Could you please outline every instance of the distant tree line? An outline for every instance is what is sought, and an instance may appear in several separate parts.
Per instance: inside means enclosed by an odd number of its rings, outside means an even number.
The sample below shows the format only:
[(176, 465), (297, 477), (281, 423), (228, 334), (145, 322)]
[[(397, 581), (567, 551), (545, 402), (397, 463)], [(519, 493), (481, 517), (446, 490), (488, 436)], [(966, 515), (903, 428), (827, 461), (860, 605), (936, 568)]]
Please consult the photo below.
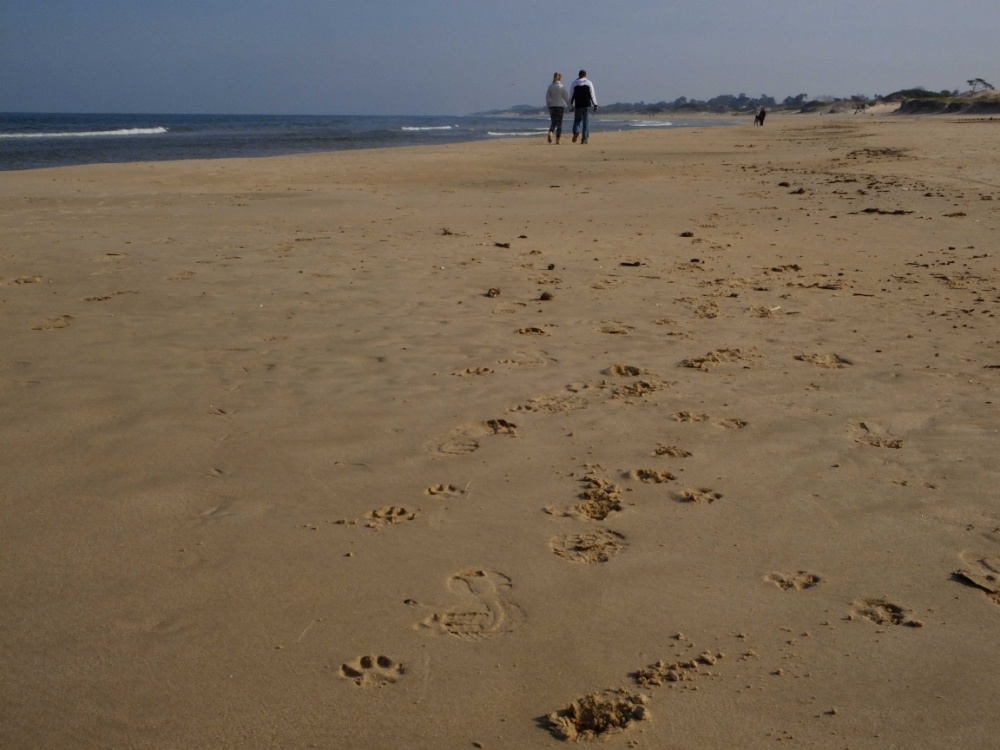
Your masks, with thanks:
[[(670, 102), (662, 101), (654, 103), (638, 102), (619, 102), (601, 106), (599, 111), (609, 114), (639, 114), (652, 115), (678, 112), (750, 113), (765, 109), (808, 109), (812, 105), (819, 106), (840, 100), (828, 96), (810, 101), (806, 93), (786, 97), (780, 102), (773, 97), (765, 94), (752, 98), (743, 92), (737, 95), (727, 94), (703, 100), (682, 96)], [(506, 110), (521, 114), (532, 115), (545, 113), (545, 108), (531, 105), (519, 105)], [(504, 110), (495, 110), (481, 114), (500, 114)]]
[[(692, 99), (682, 96), (670, 102), (662, 101), (654, 103), (638, 102), (619, 102), (601, 106), (599, 111), (609, 114), (636, 114), (653, 115), (677, 112), (748, 113), (757, 112), (762, 108), (770, 110), (780, 109), (804, 112), (813, 112), (841, 105), (861, 112), (868, 106), (881, 102), (900, 102), (917, 99), (942, 99), (962, 96), (958, 90), (934, 92), (921, 87), (898, 90), (885, 96), (857, 94), (846, 98), (823, 96), (810, 99), (806, 93), (786, 97), (779, 102), (773, 97), (763, 94), (753, 98), (744, 93), (720, 95), (707, 100)], [(532, 105), (519, 105), (506, 110), (495, 110), (479, 114), (494, 115), (509, 112), (526, 115), (538, 115), (546, 113), (546, 108)], [(981, 78), (967, 80), (971, 92), (994, 90), (994, 86)]]

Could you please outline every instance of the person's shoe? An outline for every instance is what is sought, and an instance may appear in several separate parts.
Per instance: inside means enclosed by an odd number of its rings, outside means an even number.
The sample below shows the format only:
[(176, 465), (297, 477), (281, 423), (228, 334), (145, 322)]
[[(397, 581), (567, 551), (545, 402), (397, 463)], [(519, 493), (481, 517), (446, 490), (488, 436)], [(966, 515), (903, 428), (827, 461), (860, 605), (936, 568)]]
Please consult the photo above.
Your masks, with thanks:
[(555, 140), (556, 145), (559, 145), (560, 141), (560, 137), (557, 136), (556, 141)]
[(552, 136), (552, 132), (549, 132), (547, 138), (549, 143), (552, 143), (553, 140)]
[(578, 139), (578, 134), (576, 133), (574, 133), (572, 137), (572, 141), (575, 143)]

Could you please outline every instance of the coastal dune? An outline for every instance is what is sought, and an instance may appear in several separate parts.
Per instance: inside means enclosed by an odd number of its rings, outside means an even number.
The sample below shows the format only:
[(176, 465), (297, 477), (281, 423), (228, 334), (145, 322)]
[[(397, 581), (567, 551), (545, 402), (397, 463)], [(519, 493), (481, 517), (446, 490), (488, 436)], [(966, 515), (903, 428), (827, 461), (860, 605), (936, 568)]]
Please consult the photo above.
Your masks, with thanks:
[(765, 125), (596, 134), (587, 146), (521, 140), (257, 159), (101, 165), (0, 173), (0, 474), (2, 624), (0, 628), (0, 742), (4, 747), (255, 748), (541, 748), (601, 738), (620, 748), (994, 747), (1000, 727), (993, 701), (1000, 628), (997, 387), (1000, 376), (997, 123), (989, 119), (771, 115)]

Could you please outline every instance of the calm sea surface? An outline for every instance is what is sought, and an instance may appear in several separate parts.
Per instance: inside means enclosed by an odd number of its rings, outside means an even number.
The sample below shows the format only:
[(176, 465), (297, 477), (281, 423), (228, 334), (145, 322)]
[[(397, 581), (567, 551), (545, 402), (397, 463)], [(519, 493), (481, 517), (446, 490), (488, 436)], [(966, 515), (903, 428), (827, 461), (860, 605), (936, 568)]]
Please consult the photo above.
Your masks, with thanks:
[[(345, 150), (462, 142), (501, 138), (544, 137), (548, 124), (548, 118), (475, 116), (437, 117), (377, 116), (273, 116), (78, 114), (13, 114), (0, 114), (0, 171), (85, 164), (265, 156)], [(647, 120), (608, 115), (592, 117), (592, 133), (655, 127), (662, 128), (721, 125), (718, 120)], [(572, 116), (568, 116), (564, 127), (568, 131)]]

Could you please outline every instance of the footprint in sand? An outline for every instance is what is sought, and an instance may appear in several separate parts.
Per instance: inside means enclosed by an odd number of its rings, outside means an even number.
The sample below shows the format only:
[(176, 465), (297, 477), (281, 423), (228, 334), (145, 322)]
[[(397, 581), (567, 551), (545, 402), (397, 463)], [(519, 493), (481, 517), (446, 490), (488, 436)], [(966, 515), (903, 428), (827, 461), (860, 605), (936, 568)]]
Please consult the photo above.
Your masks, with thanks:
[(568, 412), (586, 408), (589, 404), (588, 399), (568, 394), (555, 394), (542, 396), (530, 399), (527, 403), (515, 407), (510, 411), (521, 412), (540, 412), (553, 413)]
[(603, 521), (613, 512), (620, 512), (625, 509), (622, 500), (622, 488), (598, 476), (588, 475), (582, 479), (585, 489), (576, 496), (583, 501), (575, 506), (552, 505), (544, 507), (544, 511), (550, 515), (561, 517), (568, 517), (580, 520), (590, 520)]
[(516, 425), (504, 419), (490, 419), (484, 423), (492, 435), (508, 435), (512, 437), (517, 437)]
[(610, 395), (612, 399), (625, 399), (642, 398), (671, 386), (673, 384), (662, 381), (654, 380), (640, 380), (634, 383), (615, 387), (611, 391)]
[(75, 319), (73, 315), (61, 315), (57, 317), (49, 319), (39, 325), (33, 326), (31, 330), (37, 331), (48, 330), (56, 330), (65, 328), (69, 326), (71, 321)]
[(447, 587), (461, 603), (448, 610), (434, 614), (419, 623), (418, 627), (429, 629), (439, 634), (450, 635), (468, 641), (485, 639), (511, 632), (525, 619), (524, 612), (519, 605), (509, 599), (509, 593), (512, 588), (511, 579), (502, 573), (478, 569), (457, 572), (448, 579)]
[(650, 697), (641, 693), (633, 693), (623, 688), (607, 690), (580, 698), (561, 710), (548, 713), (545, 717), (545, 726), (554, 737), (560, 740), (575, 742), (581, 740), (590, 741), (608, 737), (632, 729), (636, 723), (651, 719), (647, 705)]
[(900, 605), (895, 604), (883, 599), (861, 599), (854, 602), (856, 609), (851, 616), (858, 616), (880, 625), (898, 625), (917, 628), (922, 627), (924, 623), (911, 617), (912, 611)]
[(704, 668), (716, 665), (725, 656), (720, 652), (704, 651), (696, 657), (683, 659), (679, 661), (667, 662), (660, 660), (646, 667), (639, 669), (632, 675), (637, 685), (644, 688), (660, 687), (666, 685), (671, 686), (695, 681), (698, 677), (707, 675)]
[(458, 434), (447, 438), (443, 441), (432, 446), (435, 451), (445, 456), (455, 456), (466, 455), (475, 452), (480, 446), (479, 442), (473, 438), (466, 435)]
[(652, 469), (636, 469), (627, 474), (632, 478), (644, 483), (653, 484), (664, 483), (676, 479), (676, 476), (668, 471), (663, 471)]
[(765, 306), (754, 306), (749, 309), (749, 314), (758, 318), (771, 318), (785, 314), (780, 305), (771, 307)]
[(740, 349), (730, 349), (718, 349), (699, 357), (695, 357), (682, 360), (679, 366), (700, 370), (706, 372), (721, 364), (743, 361), (749, 358), (748, 352)]
[(453, 373), (453, 375), (461, 377), (472, 376), (477, 376), (494, 374), (494, 370), (488, 367), (475, 367), (473, 368), (466, 368), (463, 370)]
[(364, 688), (379, 687), (396, 683), (405, 672), (404, 666), (386, 655), (365, 655), (356, 658), (350, 662), (341, 665), (339, 673), (342, 678), (350, 680), (360, 687)]
[(661, 445), (654, 450), (654, 455), (659, 456), (666, 456), (676, 458), (685, 458), (690, 457), (694, 454), (679, 446), (675, 445)]
[(635, 327), (612, 321), (604, 324), (596, 330), (599, 332), (605, 334), (618, 335), (628, 335)]
[(467, 424), (453, 430), (450, 436), (439, 442), (433, 443), (428, 447), (432, 450), (445, 456), (456, 456), (469, 454), (477, 450), (480, 446), (479, 438), (495, 435), (517, 436), (516, 425), (504, 419), (492, 419), (479, 423)]
[(697, 504), (710, 504), (722, 498), (722, 494), (711, 489), (705, 488), (701, 488), (693, 489), (689, 488), (684, 490), (676, 497), (683, 502), (689, 502)]
[(699, 414), (686, 411), (682, 411), (671, 415), (675, 422), (700, 422), (707, 421), (710, 417), (706, 414)]
[(523, 327), (516, 330), (519, 335), (541, 336), (549, 335), (543, 329), (536, 327)]
[(393, 506), (386, 506), (381, 508), (372, 510), (365, 514), (365, 526), (373, 529), (377, 531), (391, 525), (395, 525), (416, 519), (416, 512), (412, 512), (403, 507)]
[(120, 291), (116, 291), (110, 294), (94, 296), (83, 298), (83, 301), (88, 302), (101, 302), (108, 301), (117, 296), (120, 296), (132, 294), (136, 294), (136, 292)]
[(497, 304), (493, 312), (495, 314), (510, 314), (515, 313), (526, 307), (525, 303), (503, 302)]
[(640, 377), (644, 372), (641, 368), (635, 366), (618, 364), (614, 364), (603, 372), (608, 375), (618, 377)]
[(895, 438), (889, 434), (887, 430), (880, 425), (870, 422), (854, 420), (851, 424), (855, 442), (861, 443), (875, 447), (881, 448), (900, 449), (902, 446), (902, 440)]
[(714, 301), (710, 301), (696, 308), (695, 313), (697, 317), (704, 319), (713, 319), (718, 317), (722, 314), (719, 305)]
[(960, 555), (964, 566), (953, 573), (955, 579), (983, 591), (989, 599), (995, 603), (1000, 605), (1000, 555), (987, 555), (971, 551), (965, 551)]
[(626, 547), (625, 537), (619, 533), (604, 529), (600, 529), (592, 532), (569, 533), (556, 536), (550, 540), (549, 545), (555, 555), (561, 558), (572, 562), (588, 564), (595, 564), (606, 563)]
[(442, 483), (433, 485), (426, 488), (425, 494), (433, 496), (437, 496), (441, 495), (446, 496), (457, 496), (462, 494), (465, 491), (454, 485)]
[(545, 351), (539, 350), (533, 351), (516, 351), (511, 358), (498, 360), (498, 364), (506, 366), (527, 367), (543, 366), (555, 360), (550, 357)]
[(810, 353), (808, 354), (801, 354), (794, 357), (796, 360), (812, 364), (818, 367), (828, 369), (835, 369), (844, 368), (853, 365), (853, 362), (839, 355), (830, 353)]
[(748, 426), (748, 422), (737, 418), (730, 418), (726, 419), (720, 420), (715, 424), (728, 429), (742, 429)]
[(800, 591), (814, 587), (820, 583), (821, 579), (818, 575), (813, 574), (806, 571), (798, 571), (794, 573), (772, 573), (765, 576), (764, 580), (773, 584), (786, 591), (791, 590)]

